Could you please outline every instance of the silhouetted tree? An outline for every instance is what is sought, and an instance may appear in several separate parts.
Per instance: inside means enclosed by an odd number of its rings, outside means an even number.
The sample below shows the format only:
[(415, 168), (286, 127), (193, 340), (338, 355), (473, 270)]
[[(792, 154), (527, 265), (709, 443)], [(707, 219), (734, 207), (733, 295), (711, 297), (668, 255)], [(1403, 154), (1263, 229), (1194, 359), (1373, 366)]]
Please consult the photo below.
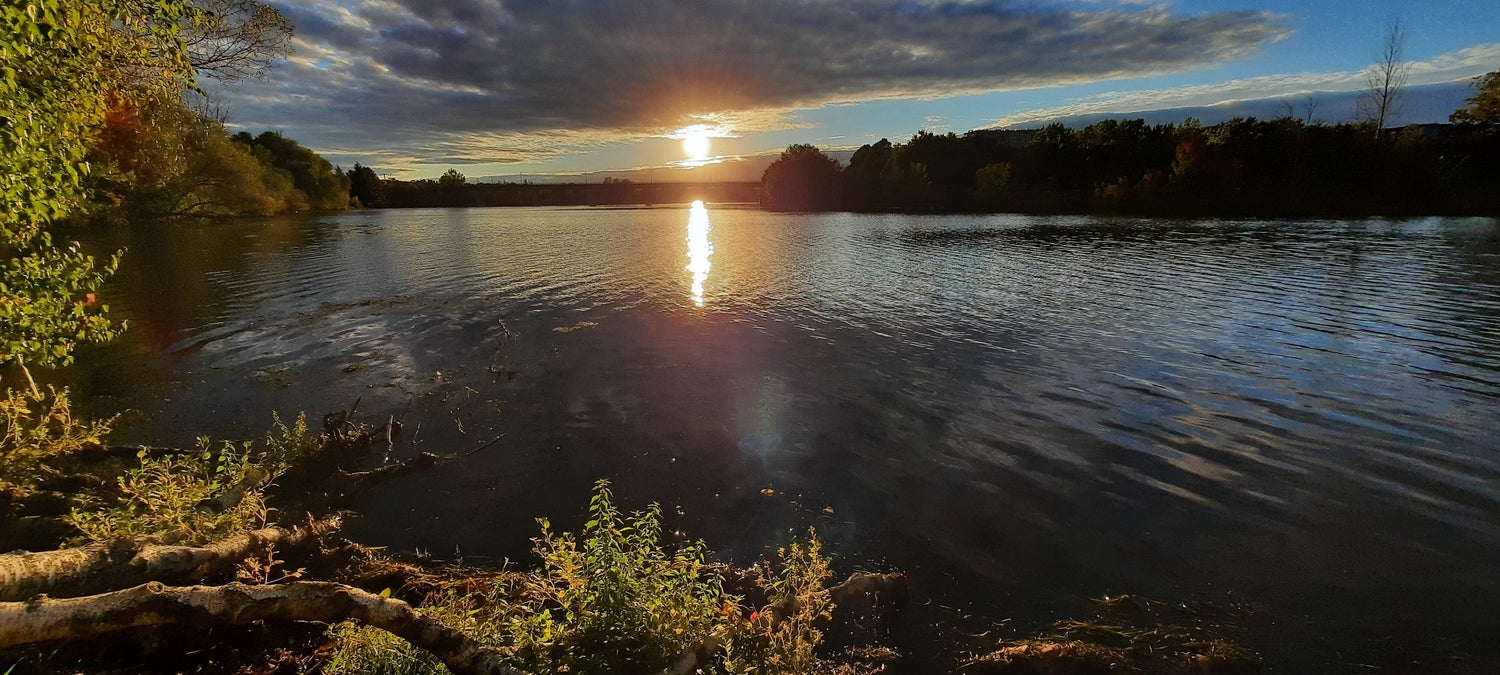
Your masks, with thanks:
[(456, 188), (464, 186), (467, 182), (466, 176), (457, 170), (451, 168), (438, 178), (438, 185), (445, 188)]
[(1374, 134), (1379, 137), (1387, 125), (1392, 122), (1398, 110), (1398, 106), (1410, 72), (1410, 64), (1404, 60), (1405, 32), (1400, 22), (1392, 22), (1388, 27), (1376, 62), (1366, 72), (1367, 87), (1357, 104), (1358, 111), (1364, 119), (1374, 125)]
[(791, 145), (764, 172), (761, 182), (762, 188), (761, 197), (762, 205), (773, 210), (794, 211), (816, 211), (831, 210), (839, 206), (840, 196), (840, 164), (811, 145)]
[(347, 173), (350, 185), (350, 191), (351, 197), (358, 200), (359, 205), (368, 208), (377, 208), (385, 205), (385, 193), (382, 181), (378, 175), (370, 168), (357, 163)]

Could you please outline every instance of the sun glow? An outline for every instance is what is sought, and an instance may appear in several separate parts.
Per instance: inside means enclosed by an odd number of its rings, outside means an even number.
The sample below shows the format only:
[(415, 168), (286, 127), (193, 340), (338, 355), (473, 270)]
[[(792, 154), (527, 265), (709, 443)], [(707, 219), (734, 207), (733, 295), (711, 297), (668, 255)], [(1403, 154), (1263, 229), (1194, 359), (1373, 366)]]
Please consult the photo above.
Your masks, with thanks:
[(699, 129), (689, 128), (685, 133), (683, 144), (684, 151), (690, 159), (699, 160), (707, 158), (711, 150), (710, 136), (707, 129)]

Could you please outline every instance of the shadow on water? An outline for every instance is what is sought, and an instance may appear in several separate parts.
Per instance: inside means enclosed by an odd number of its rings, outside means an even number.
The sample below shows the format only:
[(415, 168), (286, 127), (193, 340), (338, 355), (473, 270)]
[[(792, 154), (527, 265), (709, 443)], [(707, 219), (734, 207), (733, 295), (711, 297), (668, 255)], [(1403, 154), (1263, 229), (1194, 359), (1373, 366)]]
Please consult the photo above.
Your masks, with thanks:
[(186, 443), (193, 435), (256, 436), (273, 411), (323, 413), (359, 399), (371, 415), (401, 414), (414, 435), (399, 452), (483, 450), (367, 494), (350, 534), (367, 543), (484, 560), (525, 559), (537, 516), (563, 525), (578, 519), (594, 479), (609, 477), (630, 507), (660, 501), (674, 527), (743, 562), (815, 525), (844, 567), (902, 568), (926, 598), (1036, 623), (1079, 613), (1084, 598), (1128, 592), (1169, 599), (1237, 597), (1268, 617), (1254, 645), (1286, 671), (1432, 663), (1447, 649), (1490, 654), (1500, 590), (1491, 568), (1500, 555), (1500, 276), (1496, 221), (1169, 221), (1083, 218), (788, 215), (700, 206), (650, 210), (470, 209), (361, 212), (328, 219), (252, 221), (110, 233), (91, 247), (129, 246), (133, 253), (105, 296), (133, 326), (121, 341), (84, 353), (73, 376), (96, 410), (140, 409), (126, 440)]

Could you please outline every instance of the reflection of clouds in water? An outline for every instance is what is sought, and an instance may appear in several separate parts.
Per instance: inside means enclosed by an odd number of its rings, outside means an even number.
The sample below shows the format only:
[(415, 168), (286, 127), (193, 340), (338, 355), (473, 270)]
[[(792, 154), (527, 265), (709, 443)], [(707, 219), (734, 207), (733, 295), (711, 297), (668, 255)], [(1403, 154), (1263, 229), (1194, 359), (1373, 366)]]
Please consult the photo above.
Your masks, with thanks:
[(711, 267), (709, 257), (713, 252), (712, 244), (708, 241), (708, 233), (711, 228), (707, 210), (703, 201), (697, 200), (692, 203), (689, 216), (688, 229), (688, 255), (691, 261), (685, 269), (692, 272), (692, 299), (698, 307), (704, 306), (704, 285)]

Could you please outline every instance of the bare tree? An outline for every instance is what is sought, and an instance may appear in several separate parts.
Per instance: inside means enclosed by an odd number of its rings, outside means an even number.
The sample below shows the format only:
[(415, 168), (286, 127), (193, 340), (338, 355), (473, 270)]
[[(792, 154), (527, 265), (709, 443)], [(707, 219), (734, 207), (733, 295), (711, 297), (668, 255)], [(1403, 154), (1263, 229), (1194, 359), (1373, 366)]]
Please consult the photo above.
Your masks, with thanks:
[(1301, 113), (1298, 113), (1298, 105), (1291, 100), (1285, 99), (1280, 101), (1282, 116), (1288, 118), (1301, 121), (1306, 125), (1313, 125), (1316, 120), (1315, 114), (1319, 104), (1313, 94), (1307, 94), (1300, 103)]
[(292, 23), (274, 7), (254, 0), (195, 0), (191, 3), (207, 15), (196, 25), (186, 27), (180, 34), (185, 44), (191, 65), (201, 75), (224, 82), (263, 77), (272, 63), (291, 54)]
[(1367, 87), (1357, 103), (1357, 111), (1360, 117), (1374, 125), (1375, 134), (1378, 138), (1396, 116), (1402, 93), (1407, 83), (1411, 66), (1404, 58), (1405, 31), (1399, 21), (1394, 21), (1388, 27), (1377, 61), (1366, 72)]

